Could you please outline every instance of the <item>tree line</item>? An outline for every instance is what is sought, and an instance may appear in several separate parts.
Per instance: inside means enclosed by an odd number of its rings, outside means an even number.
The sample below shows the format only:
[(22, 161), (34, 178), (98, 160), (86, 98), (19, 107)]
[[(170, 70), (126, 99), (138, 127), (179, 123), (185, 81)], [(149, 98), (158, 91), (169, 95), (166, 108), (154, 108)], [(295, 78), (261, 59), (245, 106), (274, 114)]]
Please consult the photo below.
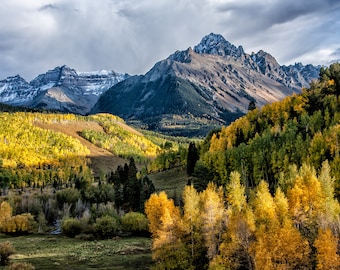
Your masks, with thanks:
[(149, 229), (152, 234), (153, 242), (152, 248), (153, 258), (156, 263), (155, 269), (334, 269), (338, 269), (340, 265), (339, 247), (338, 247), (340, 232), (339, 220), (340, 208), (339, 202), (334, 197), (334, 179), (330, 175), (330, 167), (328, 162), (324, 162), (319, 176), (313, 167), (305, 164), (299, 169), (291, 168), (290, 184), (284, 192), (279, 186), (272, 196), (267, 182), (263, 180), (253, 189), (249, 192), (242, 182), (240, 173), (232, 171), (228, 183), (224, 186), (218, 186), (210, 182), (205, 190), (198, 192), (193, 185), (187, 185), (183, 193), (183, 208), (175, 205), (173, 200), (168, 198), (165, 192), (151, 195), (145, 206), (145, 211), (150, 222)]

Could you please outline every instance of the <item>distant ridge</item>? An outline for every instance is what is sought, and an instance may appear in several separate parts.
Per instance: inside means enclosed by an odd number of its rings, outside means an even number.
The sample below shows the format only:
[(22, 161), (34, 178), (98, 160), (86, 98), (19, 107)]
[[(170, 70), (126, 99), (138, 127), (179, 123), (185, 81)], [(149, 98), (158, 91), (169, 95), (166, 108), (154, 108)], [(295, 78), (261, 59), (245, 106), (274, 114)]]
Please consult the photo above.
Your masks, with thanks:
[(144, 127), (175, 135), (205, 135), (211, 128), (229, 123), (247, 112), (250, 102), (254, 102), (257, 107), (285, 98), (285, 96), (300, 92), (303, 87), (307, 87), (311, 81), (318, 77), (320, 66), (304, 65), (300, 63), (288, 66), (280, 66), (274, 57), (261, 50), (256, 53), (249, 54), (245, 53), (242, 46), (237, 47), (226, 40), (221, 35), (212, 33), (202, 38), (198, 45), (183, 51), (177, 51), (166, 59), (156, 63), (152, 69), (142, 76), (133, 76), (115, 85), (101, 96), (90, 113), (109, 112)]
[(93, 72), (78, 72), (65, 65), (54, 69), (39, 75), (29, 83), (24, 80), (20, 75), (13, 76), (1, 81), (0, 82), (0, 102), (11, 105), (23, 106), (35, 108), (82, 114), (88, 113), (99, 97), (103, 93), (115, 84), (130, 76), (126, 74), (120, 74), (113, 71), (102, 70)]

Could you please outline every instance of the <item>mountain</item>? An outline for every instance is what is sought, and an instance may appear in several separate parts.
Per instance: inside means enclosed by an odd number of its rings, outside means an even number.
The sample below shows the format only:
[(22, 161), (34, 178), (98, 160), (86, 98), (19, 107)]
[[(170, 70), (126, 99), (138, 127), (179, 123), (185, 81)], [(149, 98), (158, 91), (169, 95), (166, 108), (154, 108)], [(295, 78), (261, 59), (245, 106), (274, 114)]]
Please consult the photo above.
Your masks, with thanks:
[(152, 69), (142, 76), (133, 76), (115, 85), (101, 96), (90, 113), (109, 112), (119, 116), (132, 123), (175, 135), (205, 135), (211, 128), (229, 123), (247, 112), (250, 102), (255, 102), (257, 107), (280, 100), (288, 95), (300, 92), (303, 87), (307, 87), (310, 82), (318, 77), (320, 67), (309, 65), (305, 66), (300, 63), (288, 66), (280, 66), (272, 55), (261, 50), (257, 53), (246, 54), (241, 46), (237, 47), (225, 40), (222, 36), (211, 33), (203, 38), (197, 46), (183, 51), (177, 51), (166, 59), (156, 63)]
[(78, 72), (67, 66), (61, 66), (47, 72), (38, 76), (29, 83), (19, 76), (9, 77), (7, 79), (0, 81), (0, 102), (7, 104), (52, 110), (56, 110), (64, 112), (70, 112), (80, 114), (87, 114), (98, 99), (101, 94), (117, 83), (127, 78), (128, 74), (120, 74), (113, 71), (108, 71), (104, 70), (93, 72)]

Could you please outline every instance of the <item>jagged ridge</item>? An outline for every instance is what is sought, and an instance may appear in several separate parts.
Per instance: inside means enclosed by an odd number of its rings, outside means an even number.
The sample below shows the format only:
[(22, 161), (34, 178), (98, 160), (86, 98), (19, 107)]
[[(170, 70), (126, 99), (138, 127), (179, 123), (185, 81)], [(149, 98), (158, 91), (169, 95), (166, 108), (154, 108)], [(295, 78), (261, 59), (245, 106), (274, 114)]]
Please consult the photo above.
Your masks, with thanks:
[(9, 77), (7, 79), (0, 81), (0, 102), (12, 105), (18, 105), (30, 107), (57, 110), (82, 114), (87, 114), (102, 93), (103, 93), (115, 84), (130, 76), (126, 74), (120, 74), (113, 71), (107, 71), (103, 70), (95, 72), (78, 72), (71, 68), (65, 65), (48, 71), (44, 74), (39, 75), (29, 83), (19, 76)]
[(245, 53), (242, 46), (236, 47), (219, 35), (211, 34), (203, 38), (193, 51), (190, 47), (184, 51), (177, 51), (166, 59), (156, 63), (152, 69), (142, 76), (134, 76), (114, 86), (99, 99), (92, 112), (110, 112), (131, 121), (137, 120), (149, 127), (176, 134), (178, 130), (187, 130), (189, 125), (199, 123), (192, 128), (192, 134), (202, 134), (215, 125), (227, 124), (246, 112), (251, 101), (255, 102), (258, 107), (281, 99), (288, 95), (301, 91), (302, 87), (308, 85), (311, 80), (318, 77), (319, 67), (305, 66), (299, 63), (288, 67), (280, 66), (273, 56), (263, 51), (250, 55)]

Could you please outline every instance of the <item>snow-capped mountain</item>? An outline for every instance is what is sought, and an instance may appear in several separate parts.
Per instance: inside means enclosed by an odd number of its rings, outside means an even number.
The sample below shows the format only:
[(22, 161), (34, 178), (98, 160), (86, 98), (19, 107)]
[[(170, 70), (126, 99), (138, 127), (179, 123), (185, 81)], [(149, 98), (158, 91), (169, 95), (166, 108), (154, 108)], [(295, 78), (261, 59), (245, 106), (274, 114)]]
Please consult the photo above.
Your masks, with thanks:
[(307, 87), (312, 80), (318, 78), (320, 66), (296, 64), (287, 66), (280, 65), (273, 56), (262, 50), (256, 53), (247, 54), (241, 46), (236, 46), (225, 40), (223, 36), (212, 33), (202, 38), (200, 44), (182, 51), (177, 51), (165, 59), (158, 62), (145, 75), (137, 76), (130, 76), (126, 74), (119, 74), (113, 71), (79, 72), (66, 66), (58, 67), (38, 76), (29, 83), (18, 75), (0, 81), (0, 102), (8, 104), (83, 114), (102, 112), (112, 113), (134, 123), (139, 123), (144, 127), (174, 134), (183, 135), (205, 135), (211, 128), (229, 123), (247, 112), (249, 103), (254, 101), (257, 107), (283, 99), (285, 96), (300, 92), (303, 87)]
[(6, 78), (5, 80), (0, 81), (0, 102), (2, 103), (14, 105), (20, 105), (24, 104), (28, 101), (34, 99), (32, 98), (36, 95), (36, 91), (32, 91), (32, 86), (27, 82), (20, 75), (16, 75), (16, 76)]
[(113, 71), (102, 70), (93, 72), (78, 72), (66, 66), (61, 66), (48, 71), (44, 74), (38, 76), (29, 83), (19, 76), (9, 77), (7, 79), (0, 81), (0, 102), (5, 104), (16, 105), (62, 111), (83, 114), (88, 113), (99, 97), (102, 94), (115, 84), (130, 76), (126, 74), (120, 74)]
[(318, 77), (320, 67), (315, 67), (311, 65), (303, 66), (301, 63), (289, 66), (280, 66), (273, 56), (263, 51), (251, 54), (245, 53), (241, 45), (237, 47), (224, 39), (221, 35), (209, 34), (193, 49), (189, 48), (183, 51), (177, 51), (166, 59), (156, 63), (152, 69), (142, 76), (133, 76), (114, 86), (100, 97), (92, 112), (110, 112), (135, 123), (139, 121), (142, 125), (165, 132), (182, 135), (183, 130), (187, 133), (190, 128), (193, 135), (202, 135), (208, 131), (215, 125), (227, 124), (246, 113), (250, 102), (255, 102), (256, 106), (260, 107), (267, 103), (274, 102), (294, 93), (300, 92), (302, 88)]

